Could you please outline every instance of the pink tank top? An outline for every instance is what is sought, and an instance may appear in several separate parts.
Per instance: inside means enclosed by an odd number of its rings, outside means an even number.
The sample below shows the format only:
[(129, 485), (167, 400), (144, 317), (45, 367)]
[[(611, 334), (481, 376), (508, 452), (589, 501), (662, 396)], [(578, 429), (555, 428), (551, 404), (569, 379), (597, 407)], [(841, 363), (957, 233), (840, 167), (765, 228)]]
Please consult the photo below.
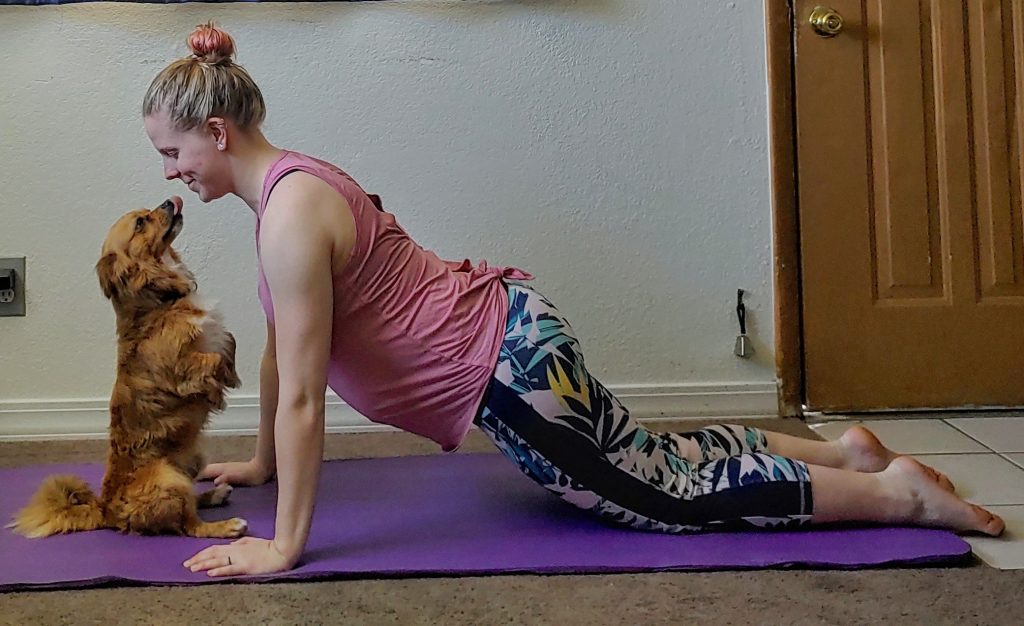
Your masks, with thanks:
[[(327, 376), (328, 386), (358, 412), (374, 422), (386, 424), (432, 439), (448, 452), (460, 446), (477, 413), (493, 373), (504, 334), (508, 305), (506, 288), (501, 279), (527, 280), (533, 277), (517, 269), (445, 261), (416, 244), (389, 213), (383, 211), (376, 196), (369, 196), (348, 174), (328, 163), (294, 152), (285, 152), (266, 174), (257, 215), (256, 240), (259, 254), (260, 223), (272, 188), (283, 176), (294, 171), (304, 171), (328, 183), (345, 199), (351, 209), (356, 229), (355, 246), (343, 270), (333, 276), (334, 320)], [(274, 321), (274, 301), (259, 263), (259, 297), (268, 320)]]

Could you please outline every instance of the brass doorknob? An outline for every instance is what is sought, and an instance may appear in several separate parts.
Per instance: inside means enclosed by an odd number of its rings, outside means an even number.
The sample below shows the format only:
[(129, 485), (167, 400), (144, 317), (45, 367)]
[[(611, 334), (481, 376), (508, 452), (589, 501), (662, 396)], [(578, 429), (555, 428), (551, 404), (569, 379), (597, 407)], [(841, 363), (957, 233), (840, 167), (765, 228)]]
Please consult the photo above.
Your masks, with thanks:
[(841, 15), (832, 8), (821, 6), (817, 6), (813, 10), (810, 16), (809, 21), (815, 33), (822, 37), (828, 38), (833, 37), (840, 33), (843, 27), (843, 19)]

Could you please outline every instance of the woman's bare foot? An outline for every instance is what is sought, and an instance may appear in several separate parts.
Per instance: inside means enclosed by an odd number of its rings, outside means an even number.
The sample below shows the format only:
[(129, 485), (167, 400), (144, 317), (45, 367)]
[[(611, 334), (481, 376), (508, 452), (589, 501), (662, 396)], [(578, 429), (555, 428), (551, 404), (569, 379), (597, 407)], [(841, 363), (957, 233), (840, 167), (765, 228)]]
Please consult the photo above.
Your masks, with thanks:
[(864, 472), (880, 472), (886, 469), (892, 461), (900, 455), (885, 447), (873, 433), (862, 425), (856, 425), (846, 430), (842, 436), (833, 442), (838, 449), (844, 461), (842, 469)]
[[(885, 447), (873, 433), (863, 426), (857, 425), (850, 428), (837, 440), (833, 441), (844, 460), (842, 469), (864, 472), (880, 472), (889, 467), (893, 460), (902, 456)], [(939, 487), (951, 493), (955, 491), (955, 487), (946, 475), (926, 465), (918, 463)]]
[(965, 501), (936, 483), (932, 470), (910, 457), (898, 455), (880, 475), (884, 485), (892, 489), (898, 501), (911, 503), (907, 511), (898, 513), (897, 520), (917, 525), (945, 528), (961, 531), (973, 531), (993, 536), (999, 536), (1004, 531), (1004, 522), (1000, 517), (978, 506)]

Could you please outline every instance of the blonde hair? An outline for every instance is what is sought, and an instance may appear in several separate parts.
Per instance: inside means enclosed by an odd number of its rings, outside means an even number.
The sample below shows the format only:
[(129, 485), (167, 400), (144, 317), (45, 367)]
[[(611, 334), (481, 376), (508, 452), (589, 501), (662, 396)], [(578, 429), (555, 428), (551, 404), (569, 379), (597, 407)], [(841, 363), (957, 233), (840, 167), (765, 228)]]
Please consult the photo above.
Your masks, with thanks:
[(239, 128), (246, 129), (260, 126), (266, 115), (265, 102), (259, 89), (247, 71), (232, 60), (235, 50), (234, 41), (230, 35), (210, 22), (198, 26), (186, 40), (192, 55), (171, 63), (154, 78), (145, 95), (143, 103), (143, 117), (164, 110), (179, 130), (193, 130), (214, 116), (231, 119)]

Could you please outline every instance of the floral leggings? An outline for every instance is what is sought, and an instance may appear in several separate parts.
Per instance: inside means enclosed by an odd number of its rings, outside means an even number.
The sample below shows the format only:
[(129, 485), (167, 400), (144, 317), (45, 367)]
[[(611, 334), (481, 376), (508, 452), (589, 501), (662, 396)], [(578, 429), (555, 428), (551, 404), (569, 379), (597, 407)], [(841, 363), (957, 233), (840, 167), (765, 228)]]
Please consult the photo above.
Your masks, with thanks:
[(508, 284), (509, 310), (505, 334), (495, 373), (476, 424), (529, 477), (567, 501), (610, 522), (639, 529), (678, 533), (727, 528), (790, 528), (810, 521), (812, 510), (810, 478), (806, 463), (768, 454), (765, 437), (759, 430), (738, 426), (713, 426), (686, 434), (652, 432), (637, 422), (613, 395), (586, 371), (578, 339), (566, 320), (548, 300), (530, 288), (517, 284)]

